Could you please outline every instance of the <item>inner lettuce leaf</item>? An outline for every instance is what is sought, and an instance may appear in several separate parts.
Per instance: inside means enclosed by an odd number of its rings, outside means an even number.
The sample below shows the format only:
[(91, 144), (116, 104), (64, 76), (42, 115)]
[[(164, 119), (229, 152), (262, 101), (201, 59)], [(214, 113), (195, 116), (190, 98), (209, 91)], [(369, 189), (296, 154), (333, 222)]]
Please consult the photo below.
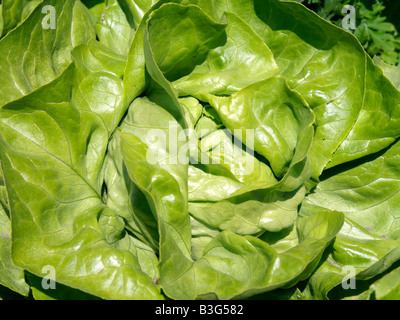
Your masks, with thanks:
[[(0, 5), (0, 246), (0, 285), (33, 299), (137, 299), (398, 299), (400, 251), (400, 130), (399, 69), (370, 58), (353, 34), (329, 23), (297, 2), (274, 0), (124, 0), (4, 1)], [(57, 289), (47, 289), (42, 286), (48, 269), (54, 270)], [(356, 287), (346, 286), (350, 271)], [(45, 24), (54, 18), (55, 28)]]
[[(293, 159), (294, 153), (299, 139), (300, 133), (307, 128), (307, 124), (312, 122), (314, 115), (302, 98), (288, 87), (285, 79), (277, 77), (271, 77), (266, 80), (255, 83), (234, 94), (228, 98), (203, 96), (199, 97), (204, 99), (214, 107), (225, 126), (234, 134), (239, 135), (236, 131), (241, 131), (242, 139), (245, 145), (249, 145), (259, 154), (263, 156), (270, 164), (271, 168), (276, 176), (280, 178), (286, 173)], [(255, 141), (250, 145), (250, 137), (247, 136), (248, 131), (252, 132), (251, 139)]]
[(96, 34), (100, 42), (105, 44), (109, 48), (115, 52), (119, 54), (126, 55), (129, 49), (132, 33), (133, 35), (133, 30), (130, 25), (125, 14), (122, 9), (117, 0), (113, 0), (111, 1), (107, 1), (107, 5), (104, 9), (95, 25)]
[[(160, 231), (160, 273), (164, 275), (159, 279), (164, 291), (169, 297), (177, 299), (190, 299), (210, 297), (225, 299), (236, 297), (242, 297), (269, 290), (292, 281), (296, 282), (307, 274), (309, 266), (318, 262), (320, 255), (332, 238), (340, 228), (343, 222), (343, 216), (339, 214), (316, 216), (306, 222), (301, 221), (299, 232), (301, 234), (299, 244), (286, 252), (278, 254), (267, 244), (254, 237), (243, 237), (231, 231), (225, 231), (220, 233), (207, 245), (201, 258), (194, 261), (191, 254), (191, 227), (187, 205), (187, 171), (182, 164), (172, 165), (164, 162), (170, 156), (166, 150), (165, 157), (160, 158), (159, 162), (153, 164), (146, 159), (149, 146), (143, 139), (144, 129), (137, 134), (124, 133), (122, 137), (122, 153), (129, 173), (132, 179), (146, 195), (153, 209), (157, 213)], [(323, 232), (312, 232), (314, 219), (322, 219), (326, 227)], [(163, 117), (158, 127), (161, 131), (170, 120)], [(274, 265), (291, 265), (290, 268), (274, 269)], [(173, 263), (177, 259), (182, 262), (177, 266)], [(146, 108), (161, 108), (152, 104)], [(260, 269), (260, 264), (266, 267)], [(141, 106), (135, 105), (136, 109)], [(142, 121), (143, 126), (147, 123)]]
[[(210, 93), (218, 95), (222, 95), (234, 93), (258, 80), (262, 80), (279, 73), (279, 69), (269, 48), (255, 32), (241, 19), (235, 14), (226, 11), (225, 16), (227, 20), (226, 35), (226, 39), (224, 44), (214, 49), (208, 51), (207, 56), (202, 64), (198, 64), (190, 74), (175, 81), (173, 84), (180, 95), (194, 95), (204, 93)], [(188, 31), (184, 30), (185, 35)], [(178, 31), (182, 34), (182, 30)]]

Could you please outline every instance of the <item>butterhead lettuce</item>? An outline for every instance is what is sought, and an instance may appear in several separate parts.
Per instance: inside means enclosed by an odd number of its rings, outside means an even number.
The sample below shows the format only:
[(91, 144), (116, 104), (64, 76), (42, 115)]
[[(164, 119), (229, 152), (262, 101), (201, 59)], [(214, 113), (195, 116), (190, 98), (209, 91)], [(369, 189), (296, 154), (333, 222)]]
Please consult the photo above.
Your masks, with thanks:
[(3, 1), (1, 6), (0, 73), (0, 284), (24, 296), (39, 299), (283, 299), (398, 299), (400, 254), (400, 97), (397, 69), (371, 58), (353, 35), (325, 21), (297, 2), (273, 0), (247, 0), (105, 1), (51, 0), (47, 1)]

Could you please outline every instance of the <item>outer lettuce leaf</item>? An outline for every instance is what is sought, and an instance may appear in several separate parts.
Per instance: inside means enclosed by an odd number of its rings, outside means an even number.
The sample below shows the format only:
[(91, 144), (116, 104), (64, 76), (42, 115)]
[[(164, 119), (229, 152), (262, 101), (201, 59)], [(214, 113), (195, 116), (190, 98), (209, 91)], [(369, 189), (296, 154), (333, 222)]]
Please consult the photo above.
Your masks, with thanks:
[(3, 21), (2, 8), (2, 4), (0, 4), (0, 37), (1, 37), (3, 30)]
[(400, 300), (400, 268), (397, 268), (390, 273), (385, 276), (377, 281), (372, 285), (372, 289), (377, 300)]
[[(0, 81), (3, 85), (0, 100), (0, 106), (26, 95), (35, 89), (51, 81), (65, 70), (72, 61), (71, 52), (73, 48), (86, 41), (95, 38), (95, 33), (86, 9), (81, 2), (72, 0), (60, 1), (51, 0), (39, 5), (23, 23), (0, 41)], [(43, 5), (53, 5), (56, 15), (56, 29), (43, 29), (41, 22), (45, 16), (42, 12)]]
[(346, 138), (337, 150), (327, 168), (369, 155), (380, 151), (394, 142), (400, 135), (399, 125), (400, 121), (400, 93), (383, 74), (383, 72), (373, 64), (372, 60), (368, 56), (367, 61), (366, 88), (364, 94), (364, 101), (356, 122)]
[(384, 238), (389, 238), (395, 240), (400, 239), (400, 223), (397, 218), (398, 212), (396, 206), (400, 189), (400, 162), (398, 157), (400, 150), (400, 143), (396, 142), (394, 145), (378, 154), (370, 156), (367, 161), (357, 165), (352, 168), (334, 172), (320, 183), (315, 189), (314, 192), (307, 197), (306, 202), (333, 210), (345, 212), (347, 217), (365, 228)]
[(382, 69), (384, 75), (391, 81), (394, 86), (398, 89), (400, 88), (400, 68), (397, 66), (389, 65), (379, 58), (380, 57), (374, 56), (373, 60), (376, 65)]
[(22, 295), (27, 296), (29, 292), (29, 287), (25, 280), (24, 270), (17, 266), (15, 266), (11, 259), (11, 223), (9, 218), (7, 215), (2, 203), (0, 203), (0, 284), (5, 286), (18, 293)]
[(12, 232), (13, 236), (12, 259), (18, 265), (39, 276), (46, 265), (52, 265), (57, 273), (57, 281), (69, 286), (103, 298), (118, 299), (157, 299), (162, 298), (158, 288), (153, 283), (154, 271), (149, 274), (148, 263), (143, 267), (136, 241), (124, 231), (125, 222), (103, 203), (102, 194), (104, 159), (109, 138), (122, 117), (124, 107), (122, 101), (123, 91), (122, 80), (107, 72), (92, 73), (78, 66), (72, 65), (51, 83), (18, 100), (3, 106), (0, 113), (2, 146), (0, 154), (5, 173), (12, 217)]
[(385, 271), (400, 258), (400, 238), (398, 222), (398, 208), (397, 210), (399, 188), (398, 177), (400, 163), (398, 158), (400, 143), (396, 142), (393, 146), (378, 154), (371, 157), (366, 161), (352, 168), (337, 172), (323, 181), (316, 187), (314, 192), (307, 197), (303, 206), (306, 210), (316, 210), (317, 206), (333, 210), (338, 210), (345, 213), (346, 219), (344, 227), (337, 236), (332, 249), (325, 263), (321, 265), (310, 279), (311, 290), (317, 297), (326, 298), (328, 292), (334, 287), (340, 284), (346, 274), (342, 268), (347, 265), (353, 266), (357, 273), (357, 279), (363, 280), (371, 278)]
[(86, 293), (81, 291), (64, 285), (60, 283), (55, 282), (55, 288), (44, 289), (42, 281), (49, 281), (48, 279), (39, 277), (34, 275), (30, 273), (27, 273), (27, 277), (32, 293), (32, 297), (36, 300), (99, 300), (99, 298)]
[(39, 0), (3, 0), (2, 3), (2, 15), (1, 13), (3, 24), (2, 22), (3, 28), (3, 32), (0, 32), (0, 36), (4, 36), (13, 29), (25, 19), (34, 9), (41, 1)]
[(9, 206), (8, 197), (5, 185), (3, 170), (0, 165), (0, 284), (9, 288), (22, 295), (27, 296), (29, 292), (29, 287), (25, 280), (24, 270), (14, 265), (11, 259), (11, 222), (9, 216)]

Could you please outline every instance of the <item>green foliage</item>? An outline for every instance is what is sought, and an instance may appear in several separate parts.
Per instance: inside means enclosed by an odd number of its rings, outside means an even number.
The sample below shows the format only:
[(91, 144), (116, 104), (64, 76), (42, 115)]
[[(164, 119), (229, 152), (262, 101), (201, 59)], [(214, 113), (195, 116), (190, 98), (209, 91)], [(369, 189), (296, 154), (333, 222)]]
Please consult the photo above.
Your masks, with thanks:
[(341, 27), (343, 16), (347, 13), (342, 13), (342, 8), (348, 5), (354, 6), (356, 10), (356, 30), (350, 29), (360, 41), (368, 53), (373, 57), (378, 56), (387, 63), (393, 65), (399, 65), (400, 61), (400, 38), (394, 22), (387, 19), (388, 10), (385, 10), (387, 6), (391, 6), (391, 4), (376, 0), (374, 1), (334, 0), (307, 0), (303, 1), (295, 0), (301, 2), (314, 11), (323, 18)]

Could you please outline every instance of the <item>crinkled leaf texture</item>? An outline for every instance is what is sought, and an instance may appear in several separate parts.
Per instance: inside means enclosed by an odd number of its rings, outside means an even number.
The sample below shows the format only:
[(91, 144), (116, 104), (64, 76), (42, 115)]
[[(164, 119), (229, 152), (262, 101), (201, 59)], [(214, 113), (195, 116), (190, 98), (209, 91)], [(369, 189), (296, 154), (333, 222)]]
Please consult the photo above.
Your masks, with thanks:
[[(122, 137), (122, 153), (129, 173), (132, 179), (146, 195), (158, 216), (160, 227), (160, 260), (161, 284), (166, 294), (174, 299), (190, 299), (215, 297), (221, 299), (246, 297), (307, 278), (313, 265), (317, 263), (324, 249), (340, 229), (343, 222), (343, 216), (338, 213), (316, 215), (310, 218), (297, 220), (297, 232), (299, 236), (299, 243), (289, 250), (279, 253), (266, 243), (252, 236), (242, 236), (229, 230), (222, 230), (207, 244), (201, 257), (194, 260), (191, 253), (191, 227), (187, 204), (187, 172), (183, 165), (165, 165), (161, 162), (153, 164), (148, 162), (146, 155), (149, 147), (141, 138), (145, 131), (141, 129), (140, 133), (133, 134), (125, 133)], [(144, 107), (150, 112), (159, 106), (139, 102), (132, 107), (132, 113)], [(163, 116), (160, 120), (159, 129), (163, 128), (169, 119)], [(146, 128), (146, 123), (144, 118), (141, 123)], [(175, 261), (181, 261), (177, 266)]]
[[(1, 6), (0, 75), (0, 284), (26, 296), (31, 294), (35, 299), (222, 299), (272, 298), (302, 299), (355, 298), (398, 299), (400, 248), (400, 157), (400, 114), (399, 69), (370, 58), (353, 35), (328, 23), (297, 2), (273, 0), (209, 0), (17, 1), (3, 1)], [(362, 292), (342, 289), (350, 266), (357, 280), (367, 284)], [(56, 28), (43, 28), (44, 5), (54, 6)], [(49, 267), (55, 271), (56, 290), (45, 290), (41, 282)]]
[[(1, 119), (2, 143), (1, 160), (6, 173), (7, 189), (10, 196), (10, 209), (13, 215), (13, 242), (12, 253), (14, 262), (41, 276), (43, 266), (52, 265), (58, 270), (57, 279), (63, 283), (104, 298), (158, 298), (159, 293), (150, 276), (142, 270), (134, 241), (124, 229), (124, 222), (101, 200), (102, 176), (101, 171), (110, 134), (109, 127), (113, 126), (115, 109), (109, 117), (110, 107), (118, 107), (117, 101), (122, 93), (119, 80), (112, 75), (102, 74), (94, 78), (86, 74), (80, 83), (93, 89), (97, 86), (100, 90), (107, 86), (111, 91), (105, 96), (91, 95), (81, 101), (82, 87), (72, 88), (72, 83), (78, 72), (75, 68), (71, 67), (53, 82), (32, 94), (5, 106), (1, 110)], [(96, 108), (100, 108), (103, 112), (96, 113)], [(114, 104), (108, 105), (109, 100)]]

